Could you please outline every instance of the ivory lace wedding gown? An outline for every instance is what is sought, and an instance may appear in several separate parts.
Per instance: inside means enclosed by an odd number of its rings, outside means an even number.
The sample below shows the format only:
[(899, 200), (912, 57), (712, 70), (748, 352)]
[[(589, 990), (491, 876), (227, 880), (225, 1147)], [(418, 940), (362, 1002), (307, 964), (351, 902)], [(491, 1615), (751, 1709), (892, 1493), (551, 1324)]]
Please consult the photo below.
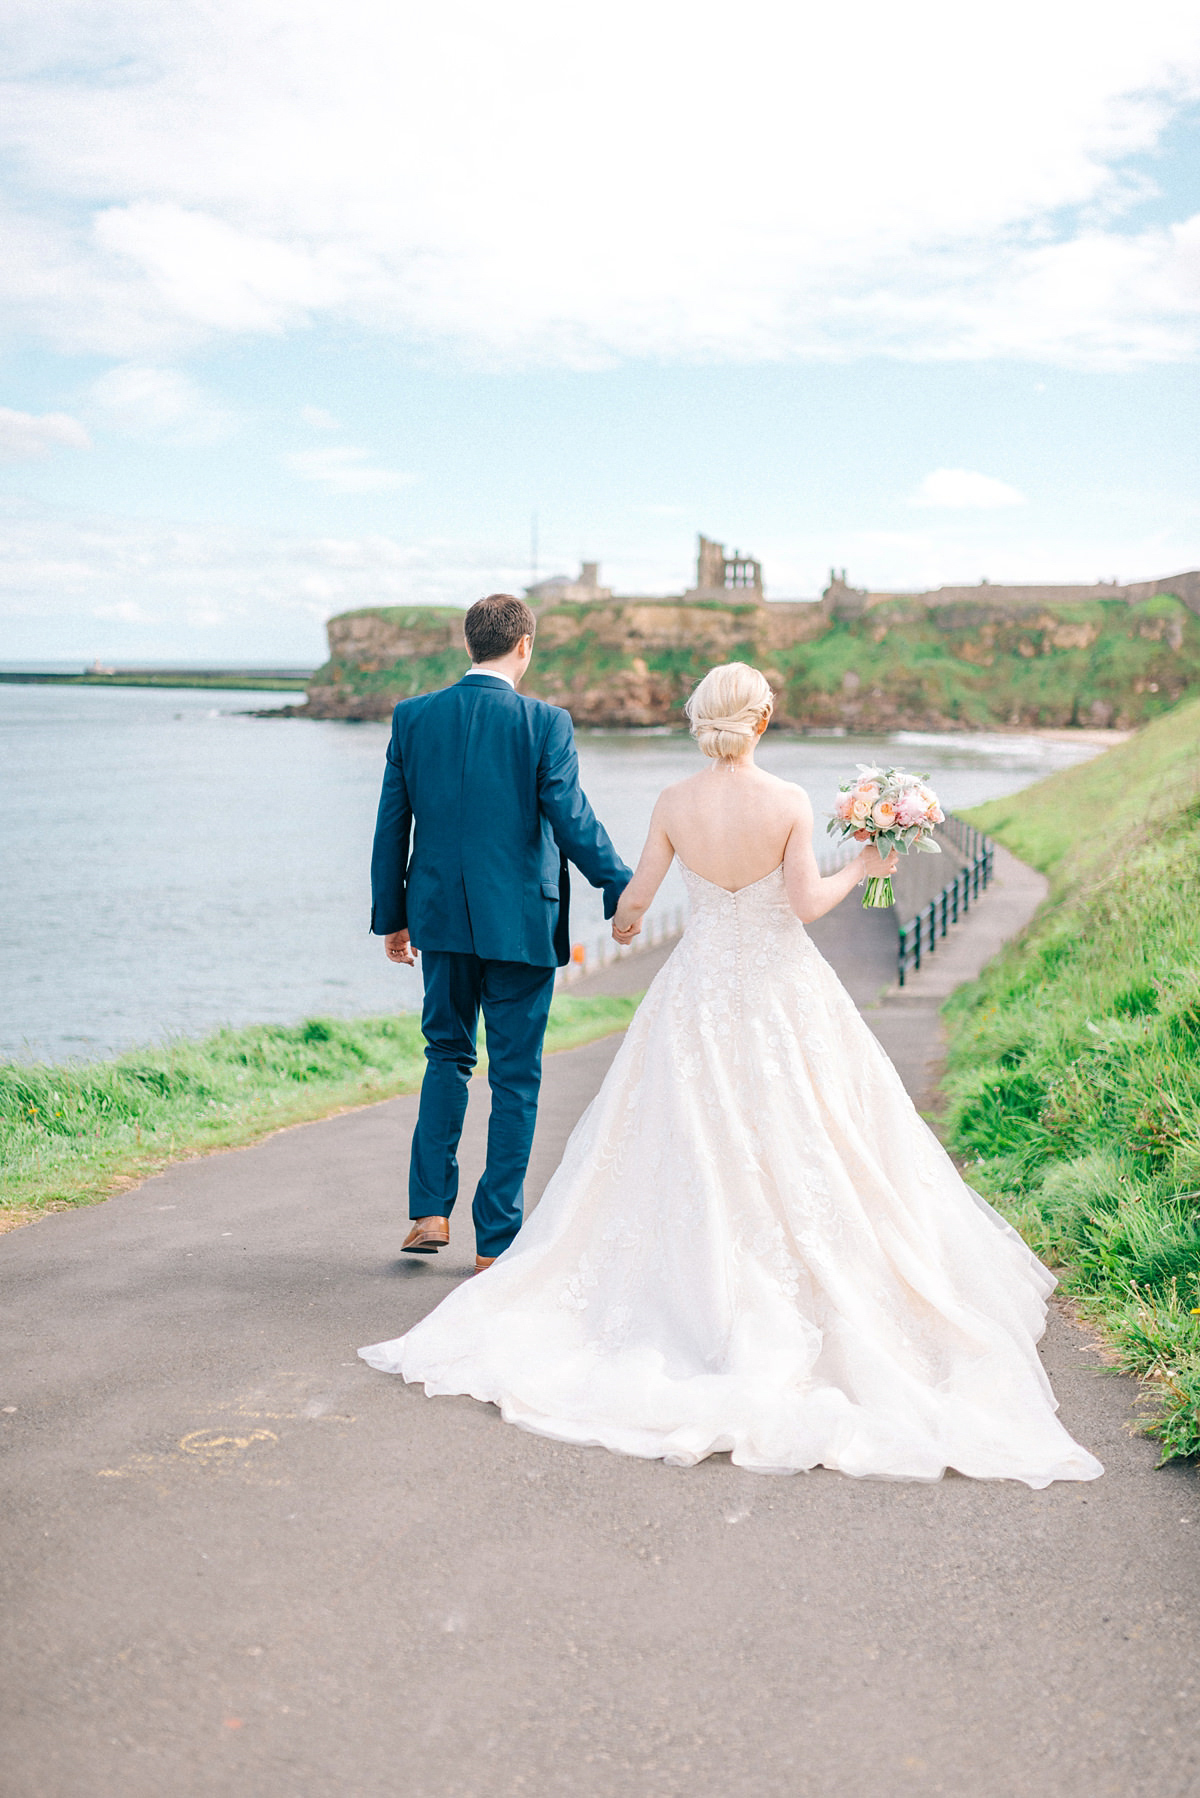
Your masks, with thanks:
[(463, 1283), (403, 1338), (360, 1350), (363, 1359), (437, 1394), (467, 1394), (498, 1405), (505, 1420), (548, 1437), (686, 1465), (723, 1450), (742, 1468), (787, 1474), (819, 1465), (855, 1476), (934, 1481), (949, 1467), (976, 1478), (1014, 1478), (1032, 1487), (1099, 1476), (1102, 1465), (1065, 1432), (1036, 1349), (1054, 1279), (997, 1213), (963, 1183), (834, 973), (789, 907), (781, 868), (734, 894), (681, 866), (691, 902), (687, 931), (646, 995), (598, 1094), (572, 1134), (561, 1164), (511, 1248), (486, 1272)]

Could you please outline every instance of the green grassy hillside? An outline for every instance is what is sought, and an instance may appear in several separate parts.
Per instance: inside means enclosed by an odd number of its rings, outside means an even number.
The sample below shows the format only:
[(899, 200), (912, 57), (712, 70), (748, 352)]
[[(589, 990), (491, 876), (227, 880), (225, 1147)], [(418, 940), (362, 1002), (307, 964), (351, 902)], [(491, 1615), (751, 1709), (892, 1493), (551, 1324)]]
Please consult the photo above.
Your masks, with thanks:
[(1047, 607), (1025, 616), (990, 616), (985, 605), (962, 605), (924, 612), (899, 599), (852, 620), (837, 620), (818, 638), (775, 653), (789, 715), (808, 723), (846, 723), (847, 697), (881, 724), (907, 725), (919, 718), (935, 725), (981, 728), (999, 724), (1046, 726), (1137, 724), (1163, 713), (1200, 679), (1200, 620), (1175, 599), (1162, 597), (1133, 608), (1117, 600)]
[(1200, 1453), (1200, 703), (1191, 703), (1160, 719), (1107, 755), (969, 813), (973, 821), (1050, 876), (1052, 897), (1028, 932), (946, 1008), (950, 1026), (948, 1143), (968, 1164), (968, 1175), (1020, 1227), (1037, 1252), (1067, 1269), (1066, 1284), (1106, 1332), (1124, 1367), (1150, 1378), (1161, 1406), (1150, 1427), (1168, 1456)]
[[(351, 1020), (311, 1019), (297, 1026), (257, 1026), (131, 1052), (109, 1061), (84, 1065), (0, 1063), (0, 1227), (25, 1220), (39, 1210), (97, 1201), (150, 1176), (175, 1161), (256, 1141), (274, 1130), (416, 1090), (424, 1069), (423, 1046), (417, 1013)], [(545, 1040), (547, 1051), (571, 1048), (626, 1027), (636, 1008), (637, 999), (556, 995)]]

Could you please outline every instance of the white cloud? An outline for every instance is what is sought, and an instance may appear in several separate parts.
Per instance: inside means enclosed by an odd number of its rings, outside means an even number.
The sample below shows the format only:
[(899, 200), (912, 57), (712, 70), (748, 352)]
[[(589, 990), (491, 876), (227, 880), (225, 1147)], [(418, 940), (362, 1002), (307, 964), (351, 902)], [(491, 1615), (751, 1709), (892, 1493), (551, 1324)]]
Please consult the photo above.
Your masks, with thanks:
[(342, 494), (377, 492), (411, 485), (418, 478), (412, 474), (383, 468), (370, 463), (368, 450), (350, 446), (330, 446), (297, 452), (285, 456), (286, 465), (300, 478), (322, 486), (328, 493)]
[(1011, 0), (1003, 16), (953, 0), (850, 0), (836, 9), (749, 0), (733, 14), (714, 0), (611, 0), (601, 19), (545, 0), (449, 0), (435, 9), (406, 0), (244, 0), (236, 8), (186, 0), (156, 8), (137, 0), (10, 0), (15, 50), (0, 132), (23, 178), (0, 279), (14, 323), (69, 347), (159, 358), (219, 334), (282, 333), (330, 317), (482, 359), (590, 364), (637, 356), (701, 359), (810, 356), (1023, 357), (1100, 366), (1188, 357), (1200, 348), (1199, 217), (1133, 230), (1126, 221), (1149, 185), (1124, 160), (1153, 150), (1178, 107), (1200, 92), (1200, 16), (1191, 0), (1133, 9), (1123, 0)]
[(230, 436), (234, 424), (224, 409), (210, 399), (190, 377), (177, 369), (125, 363), (109, 370), (92, 384), (90, 396), (106, 423), (131, 434), (186, 445), (209, 445)]
[(35, 414), (0, 407), (0, 462), (17, 462), (43, 458), (58, 448), (90, 448), (90, 439), (83, 425), (69, 415), (57, 413)]
[(324, 408), (305, 404), (300, 411), (300, 416), (303, 423), (311, 429), (321, 431), (336, 431), (341, 429), (341, 422)]
[(304, 321), (312, 308), (329, 308), (341, 297), (337, 278), (319, 267), (323, 259), (337, 260), (337, 246), (326, 249), (289, 244), (179, 205), (142, 201), (98, 213), (92, 231), (100, 249), (132, 264), (169, 313), (196, 325), (234, 332), (278, 332), (287, 325)]
[(981, 473), (960, 469), (940, 468), (926, 476), (913, 496), (912, 503), (917, 506), (953, 510), (995, 510), (1026, 504), (1025, 496), (1009, 484)]
[(157, 615), (133, 601), (124, 600), (97, 604), (91, 612), (94, 617), (101, 620), (140, 624), (156, 622)]
[(68, 514), (23, 500), (0, 500), (0, 610), (7, 657), (122, 655), (126, 657), (317, 662), (325, 655), (324, 619), (336, 612), (377, 604), (468, 604), (483, 592), (516, 586), (526, 577), (504, 547), (485, 542), (450, 545), (439, 539), (401, 542), (378, 532), (342, 537), (145, 521), (100, 514)]

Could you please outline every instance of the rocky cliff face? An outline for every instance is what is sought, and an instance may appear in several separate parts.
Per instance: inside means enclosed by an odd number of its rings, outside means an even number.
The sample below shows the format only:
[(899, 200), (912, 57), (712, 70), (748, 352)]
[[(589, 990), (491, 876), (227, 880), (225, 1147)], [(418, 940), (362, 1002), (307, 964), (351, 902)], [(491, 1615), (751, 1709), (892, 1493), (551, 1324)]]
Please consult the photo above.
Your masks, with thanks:
[(468, 666), (462, 638), (462, 613), (458, 608), (432, 607), (410, 608), (370, 608), (337, 616), (327, 622), (330, 658), (314, 675), (308, 689), (308, 705), (287, 711), (312, 717), (365, 720), (389, 717), (396, 700), (449, 683)]
[[(873, 597), (870, 607), (841, 606), (834, 591), (815, 604), (623, 601), (555, 606), (541, 612), (528, 690), (567, 708), (578, 723), (601, 726), (654, 726), (681, 722), (681, 704), (698, 679), (715, 663), (738, 659), (761, 667), (776, 693), (776, 722), (796, 728), (870, 730), (1131, 724), (1155, 714), (1200, 680), (1200, 620), (1182, 600), (1156, 592), (1135, 600), (1108, 596), (1065, 604), (974, 589), (928, 596)], [(306, 716), (351, 719), (386, 718), (397, 700), (449, 684), (466, 669), (461, 612), (454, 608), (379, 608), (346, 614), (329, 621), (330, 658), (310, 685)]]

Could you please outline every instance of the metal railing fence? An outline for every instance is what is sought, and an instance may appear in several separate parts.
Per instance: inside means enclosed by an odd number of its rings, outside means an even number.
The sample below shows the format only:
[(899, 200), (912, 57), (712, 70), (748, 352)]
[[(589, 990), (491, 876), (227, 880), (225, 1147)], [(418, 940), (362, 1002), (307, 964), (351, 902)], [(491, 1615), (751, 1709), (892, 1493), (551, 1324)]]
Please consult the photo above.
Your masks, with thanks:
[(964, 863), (941, 891), (906, 924), (898, 928), (897, 976), (899, 985), (904, 987), (909, 967), (919, 972), (923, 956), (935, 953), (939, 936), (944, 939), (950, 926), (968, 915), (971, 906), (986, 889), (994, 873), (995, 845), (979, 831), (959, 818), (949, 814), (939, 830), (965, 857)]

